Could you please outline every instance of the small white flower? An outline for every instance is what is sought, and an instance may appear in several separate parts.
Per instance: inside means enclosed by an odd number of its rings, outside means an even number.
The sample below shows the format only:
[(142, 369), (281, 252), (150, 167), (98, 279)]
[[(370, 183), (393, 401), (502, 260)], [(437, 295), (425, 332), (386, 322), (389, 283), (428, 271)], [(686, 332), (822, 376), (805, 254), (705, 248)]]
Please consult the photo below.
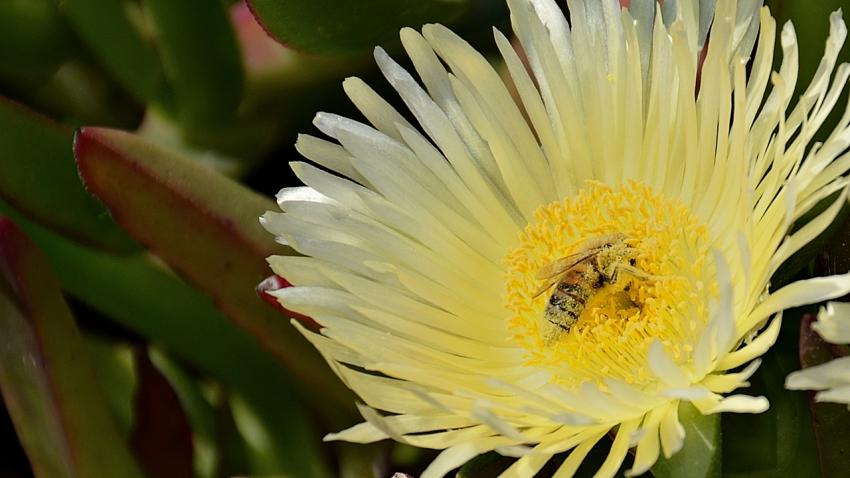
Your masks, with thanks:
[[(786, 388), (793, 390), (819, 390), (814, 399), (819, 402), (830, 402), (847, 404), (850, 409), (850, 356), (837, 358), (824, 364), (807, 368), (803, 370), (791, 373), (786, 380)], [(819, 312), (817, 322), (812, 324), (812, 328), (826, 341), (833, 344), (850, 344), (850, 303), (831, 302)]]

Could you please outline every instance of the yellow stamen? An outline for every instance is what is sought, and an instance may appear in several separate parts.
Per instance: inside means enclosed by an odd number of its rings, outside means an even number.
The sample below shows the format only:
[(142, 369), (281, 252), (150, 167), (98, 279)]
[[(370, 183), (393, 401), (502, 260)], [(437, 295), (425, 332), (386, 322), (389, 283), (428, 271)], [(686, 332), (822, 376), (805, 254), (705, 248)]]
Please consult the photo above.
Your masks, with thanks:
[[(699, 332), (708, 321), (708, 307), (703, 290), (706, 284), (713, 284), (711, 265), (705, 261), (708, 249), (706, 228), (680, 202), (660, 195), (641, 183), (630, 182), (614, 187), (599, 182), (591, 182), (575, 197), (541, 207), (535, 213), (536, 222), (526, 227), (520, 238), (521, 244), (505, 257), (507, 268), (505, 305), (512, 312), (507, 325), (514, 339), (528, 351), (528, 363), (552, 368), (554, 380), (566, 385), (577, 385), (590, 379), (604, 386), (603, 378), (612, 378), (639, 385), (654, 381), (647, 367), (647, 349), (653, 341), (660, 340), (674, 360), (684, 363), (689, 360)], [(617, 233), (625, 234), (627, 245), (636, 251), (635, 273), (621, 272), (616, 282), (594, 285), (594, 291), (580, 312), (578, 322), (554, 341), (547, 341), (541, 334), (544, 310), (552, 291), (533, 297), (542, 284), (536, 277), (539, 270), (553, 261), (576, 252), (586, 240)]]

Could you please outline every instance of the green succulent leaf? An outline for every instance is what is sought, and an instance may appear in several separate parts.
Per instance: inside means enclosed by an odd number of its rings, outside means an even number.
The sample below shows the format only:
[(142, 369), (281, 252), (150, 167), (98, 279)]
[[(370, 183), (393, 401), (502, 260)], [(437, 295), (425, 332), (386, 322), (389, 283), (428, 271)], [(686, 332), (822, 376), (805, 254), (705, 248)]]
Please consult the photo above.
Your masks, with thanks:
[(86, 128), (77, 133), (75, 148), (79, 169), (87, 188), (106, 205), (118, 222), (134, 237), (153, 251), (200, 289), (212, 295), (217, 305), (285, 364), (288, 369), (328, 400), (351, 407), (351, 395), (331, 373), (318, 354), (297, 332), (284, 316), (262, 302), (253, 289), (270, 273), (264, 259), (272, 254), (285, 252), (260, 225), (257, 218), (267, 210), (275, 208), (273, 202), (247, 189), (236, 182), (181, 156), (164, 150), (132, 134), (108, 129)]
[(721, 453), (722, 455), (720, 416), (716, 414), (712, 415), (702, 415), (691, 403), (683, 402), (679, 404), (679, 417), (686, 434), (683, 447), (680, 451), (669, 458), (660, 457), (658, 461), (652, 468), (652, 474), (658, 478), (708, 478), (721, 476)]
[(216, 0), (145, 0), (145, 4), (151, 13), (166, 76), (174, 88), (175, 100), (179, 118), (188, 126), (219, 126), (233, 119), (242, 97), (244, 77), (240, 52), (228, 14), (223, 2)]
[(0, 2), (0, 46), (0, 73), (20, 77), (31, 75), (44, 77), (56, 69), (59, 65), (71, 52), (73, 45), (68, 30), (56, 9), (54, 2), (50, 0), (13, 0)]
[(46, 261), (33, 243), (9, 219), (1, 218), (0, 224), (0, 324), (0, 388), (36, 477), (72, 477), (119, 476), (133, 478), (143, 476), (127, 447), (103, 397), (79, 332)]
[(401, 27), (408, 26), (419, 28), (422, 24), (433, 22), (449, 23), (462, 15), (470, 6), (472, 0), (364, 0), (355, 2), (327, 0), (249, 0), (249, 4), (257, 19), (272, 36), (285, 45), (315, 53), (336, 55), (368, 52), (378, 44), (396, 40)]
[[(138, 385), (138, 379), (135, 369), (135, 356), (132, 346), (126, 343), (119, 342), (97, 335), (87, 335), (86, 340), (87, 350), (93, 365), (96, 379), (101, 385), (104, 392), (104, 398), (124, 437), (129, 437), (134, 423), (133, 397)], [(37, 239), (31, 236), (36, 244), (40, 245)], [(28, 230), (25, 226), (21, 225), (24, 231)]]
[(60, 4), (64, 13), (75, 30), (109, 73), (128, 91), (141, 101), (152, 100), (159, 89), (162, 78), (162, 73), (158, 57), (152, 44), (146, 41), (130, 21), (123, 0), (66, 0)]
[(0, 197), (33, 219), (51, 228), (81, 241), (118, 252), (138, 250), (138, 245), (111, 220), (105, 208), (90, 196), (84, 189), (75, 166), (72, 150), (73, 132), (5, 99), (0, 98)]

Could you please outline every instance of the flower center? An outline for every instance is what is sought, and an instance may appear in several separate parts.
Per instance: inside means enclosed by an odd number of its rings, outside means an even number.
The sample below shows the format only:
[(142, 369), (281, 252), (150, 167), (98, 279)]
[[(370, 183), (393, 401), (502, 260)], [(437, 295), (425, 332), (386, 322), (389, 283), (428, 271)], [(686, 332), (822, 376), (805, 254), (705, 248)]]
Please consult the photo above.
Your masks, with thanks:
[(540, 207), (535, 213), (536, 222), (527, 226), (520, 236), (521, 244), (506, 255), (507, 270), (505, 304), (509, 311), (508, 328), (514, 340), (528, 351), (528, 364), (551, 368), (555, 382), (575, 386), (590, 379), (604, 386), (606, 378), (618, 379), (630, 384), (644, 385), (654, 381), (647, 362), (648, 347), (658, 339), (677, 362), (688, 362), (701, 331), (708, 320), (708, 299), (713, 293), (712, 266), (706, 260), (708, 249), (707, 230), (681, 202), (660, 195), (641, 183), (629, 182), (612, 187), (598, 182), (590, 182), (577, 196)]

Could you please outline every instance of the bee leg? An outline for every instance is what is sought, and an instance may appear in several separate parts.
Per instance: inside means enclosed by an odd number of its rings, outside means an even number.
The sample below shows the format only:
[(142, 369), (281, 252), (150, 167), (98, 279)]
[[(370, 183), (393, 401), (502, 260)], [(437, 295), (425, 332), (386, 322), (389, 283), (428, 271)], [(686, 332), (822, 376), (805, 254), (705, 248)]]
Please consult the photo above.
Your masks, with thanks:
[(628, 266), (616, 263), (611, 263), (602, 273), (603, 277), (605, 278), (607, 283), (616, 283), (619, 277), (619, 273), (623, 268)]
[(649, 274), (635, 267), (629, 265), (621, 264), (616, 264), (616, 269), (614, 273), (616, 278), (617, 273), (621, 271), (636, 278), (643, 280), (652, 281), (656, 281), (673, 278), (675, 276), (662, 276)]

